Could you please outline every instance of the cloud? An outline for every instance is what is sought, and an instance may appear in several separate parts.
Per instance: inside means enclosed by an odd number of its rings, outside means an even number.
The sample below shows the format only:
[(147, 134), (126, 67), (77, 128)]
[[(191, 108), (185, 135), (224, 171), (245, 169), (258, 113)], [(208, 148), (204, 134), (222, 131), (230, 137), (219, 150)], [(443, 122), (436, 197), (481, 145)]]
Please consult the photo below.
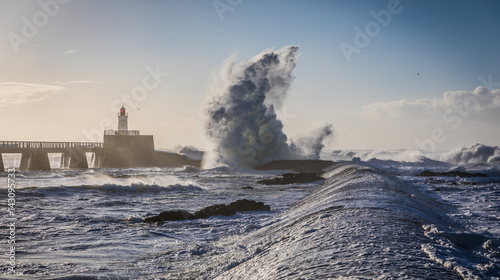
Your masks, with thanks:
[(485, 87), (481, 86), (472, 91), (449, 91), (444, 93), (442, 98), (426, 99), (418, 99), (414, 101), (410, 101), (403, 99), (398, 101), (380, 102), (374, 103), (367, 105), (362, 108), (362, 114), (366, 117), (372, 119), (381, 120), (410, 118), (435, 119), (445, 120), (454, 116), (459, 116), (464, 119), (471, 118), (486, 121), (498, 121), (492, 117), (498, 115), (500, 107), (500, 89), (496, 89), (490, 90)]
[(38, 102), (46, 99), (61, 92), (67, 88), (60, 86), (32, 83), (27, 83), (7, 82), (5, 83), (0, 83), (0, 107), (13, 106), (17, 106), (28, 103), (34, 102)]
[(63, 53), (66, 54), (73, 54), (79, 52), (75, 50), (67, 50)]
[(66, 85), (69, 84), (87, 84), (104, 83), (99, 81), (83, 80), (76, 80), (78, 81), (73, 81), (62, 83)]

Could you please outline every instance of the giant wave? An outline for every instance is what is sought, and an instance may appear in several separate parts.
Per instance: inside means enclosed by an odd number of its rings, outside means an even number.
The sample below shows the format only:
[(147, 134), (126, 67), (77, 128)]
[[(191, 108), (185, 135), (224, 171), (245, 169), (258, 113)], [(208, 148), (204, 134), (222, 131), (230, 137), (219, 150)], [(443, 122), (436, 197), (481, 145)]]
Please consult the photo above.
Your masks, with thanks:
[[(460, 275), (465, 279), (494, 276), (497, 267), (493, 264), (489, 269), (481, 270), (477, 266), (493, 262), (485, 255), (464, 260), (461, 256), (445, 256), (440, 247), (443, 242), (440, 238), (459, 236), (466, 233), (456, 233), (464, 230), (462, 225), (453, 221), (446, 215), (455, 209), (384, 171), (357, 164), (338, 164), (324, 176), (328, 178), (320, 188), (297, 203), (290, 209), (278, 217), (275, 222), (247, 235), (227, 238), (216, 243), (209, 262), (203, 261), (198, 264), (200, 268), (189, 272), (185, 276), (201, 274), (204, 279), (338, 279), (345, 277), (359, 279), (412, 279), (416, 278), (455, 279)], [(498, 254), (498, 240), (484, 236), (472, 240), (477, 244), (471, 248), (486, 246)], [(465, 246), (458, 244), (450, 237), (449, 246)]]
[(277, 112), (282, 106), (288, 90), (293, 80), (292, 72), (297, 62), (296, 54), (298, 46), (287, 46), (280, 50), (266, 50), (249, 61), (243, 63), (233, 71), (235, 55), (228, 61), (223, 75), (211, 91), (213, 97), (208, 103), (206, 112), (207, 118), (206, 133), (213, 146), (204, 157), (204, 164), (208, 167), (214, 167), (221, 164), (226, 165), (233, 169), (246, 169), (264, 164), (278, 159), (318, 159), (323, 146), (322, 142), (333, 133), (332, 126), (327, 125), (306, 137), (294, 141), (290, 140), (284, 132), (282, 123)]

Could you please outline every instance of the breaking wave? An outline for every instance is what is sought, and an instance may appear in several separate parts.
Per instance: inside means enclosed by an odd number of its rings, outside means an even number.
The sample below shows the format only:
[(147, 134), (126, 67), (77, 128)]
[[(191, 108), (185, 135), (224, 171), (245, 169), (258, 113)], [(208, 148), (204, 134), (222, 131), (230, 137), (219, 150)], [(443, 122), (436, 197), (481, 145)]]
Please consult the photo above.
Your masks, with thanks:
[(293, 79), (292, 72), (296, 65), (298, 59), (295, 55), (298, 50), (298, 46), (288, 46), (277, 51), (266, 50), (249, 61), (241, 64), (237, 69), (233, 71), (234, 57), (227, 62), (225, 74), (217, 86), (212, 90), (213, 98), (209, 103), (206, 112), (207, 117), (206, 132), (213, 145), (205, 159), (205, 163), (209, 168), (224, 164), (234, 169), (254, 167), (278, 159), (297, 159), (304, 158), (317, 159), (323, 146), (322, 142), (327, 136), (332, 134), (332, 127), (328, 125), (317, 133), (316, 137), (305, 138), (290, 142), (283, 130), (283, 125), (276, 112), (282, 105)]
[(345, 279), (387, 279), (426, 278), (432, 275), (433, 279), (457, 279), (460, 275), (465, 279), (487, 278), (497, 276), (498, 246), (499, 240), (486, 235), (463, 232), (463, 227), (447, 216), (455, 208), (442, 202), (438, 202), (430, 195), (386, 172), (369, 167), (355, 164), (338, 164), (323, 176), (329, 177), (320, 188), (297, 203), (288, 211), (276, 218), (275, 222), (246, 235), (227, 238), (217, 242), (218, 251), (208, 262), (203, 259), (188, 273), (204, 279)]
[(198, 160), (202, 160), (203, 158), (204, 152), (193, 146), (189, 145), (184, 146), (180, 145), (176, 147), (176, 152), (187, 156), (191, 159)]
[(482, 144), (477, 143), (471, 146), (464, 146), (441, 156), (441, 160), (444, 161), (457, 164), (478, 163), (485, 163), (500, 162), (500, 147), (496, 146), (490, 146)]
[(333, 157), (334, 160), (350, 160), (354, 158), (358, 158), (364, 161), (367, 161), (375, 159), (382, 160), (391, 160), (401, 162), (423, 163), (430, 162), (435, 165), (439, 161), (452, 164), (466, 164), (489, 163), (495, 163), (500, 162), (500, 147), (496, 146), (491, 146), (478, 143), (470, 146), (465, 146), (452, 150), (437, 150), (433, 151), (427, 150), (413, 150), (409, 149), (393, 150), (336, 150), (331, 152), (327, 157)]

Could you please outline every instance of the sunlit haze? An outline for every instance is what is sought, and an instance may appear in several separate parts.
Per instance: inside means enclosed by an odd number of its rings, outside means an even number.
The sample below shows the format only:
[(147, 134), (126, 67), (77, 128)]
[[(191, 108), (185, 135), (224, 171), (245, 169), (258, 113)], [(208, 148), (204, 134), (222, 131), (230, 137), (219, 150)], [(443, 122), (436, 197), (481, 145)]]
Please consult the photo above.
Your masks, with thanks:
[(267, 49), (277, 50), (290, 45), (299, 46), (297, 65), (291, 74), (294, 78), (277, 114), (289, 138), (296, 139), (328, 124), (333, 126), (333, 136), (324, 143), (328, 149), (448, 149), (476, 143), (500, 146), (500, 27), (500, 1), (287, 1), (222, 0), (210, 1), (135, 1), (65, 0), (15, 1), (1, 0), (1, 15), (0, 116), (2, 123), (1, 140), (66, 141), (102, 141), (103, 129), (117, 129), (117, 112), (123, 104), (128, 112), (128, 128), (155, 136), (155, 147), (167, 149), (180, 145), (190, 145), (206, 149), (207, 102), (215, 81), (228, 58), (235, 57), (236, 67)]

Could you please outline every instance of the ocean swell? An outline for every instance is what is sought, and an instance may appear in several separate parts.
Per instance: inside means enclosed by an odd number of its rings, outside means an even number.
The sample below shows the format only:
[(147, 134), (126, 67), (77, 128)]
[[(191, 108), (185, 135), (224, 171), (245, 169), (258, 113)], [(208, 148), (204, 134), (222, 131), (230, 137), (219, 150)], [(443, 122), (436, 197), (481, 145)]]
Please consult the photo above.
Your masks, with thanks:
[(76, 186), (38, 187), (30, 187), (19, 190), (22, 196), (50, 196), (65, 195), (72, 196), (81, 192), (94, 192), (103, 195), (121, 195), (128, 196), (134, 194), (156, 194), (164, 192), (196, 192), (203, 191), (203, 189), (194, 185), (183, 185), (179, 184), (164, 186), (153, 184), (133, 183), (129, 185), (106, 184), (100, 185), (80, 185)]
[[(447, 214), (455, 209), (450, 206), (439, 202), (412, 185), (406, 183), (388, 173), (370, 167), (347, 163), (337, 165), (324, 176), (328, 178), (320, 188), (294, 205), (291, 209), (276, 218), (275, 222), (254, 232), (244, 236), (232, 237), (217, 242), (218, 253), (211, 257), (211, 263), (200, 263), (201, 270), (192, 271), (193, 275), (200, 273), (206, 279), (337, 279), (343, 277), (361, 279), (380, 279), (425, 278), (431, 275), (437, 279), (456, 279), (459, 274), (456, 268), (464, 265), (446, 266), (428, 254), (438, 245), (435, 239), (430, 237), (427, 228), (432, 227), (454, 232), (450, 229), (462, 227), (450, 219)], [(468, 269), (468, 276), (483, 275), (473, 269)], [(467, 265), (474, 268), (474, 262)]]

